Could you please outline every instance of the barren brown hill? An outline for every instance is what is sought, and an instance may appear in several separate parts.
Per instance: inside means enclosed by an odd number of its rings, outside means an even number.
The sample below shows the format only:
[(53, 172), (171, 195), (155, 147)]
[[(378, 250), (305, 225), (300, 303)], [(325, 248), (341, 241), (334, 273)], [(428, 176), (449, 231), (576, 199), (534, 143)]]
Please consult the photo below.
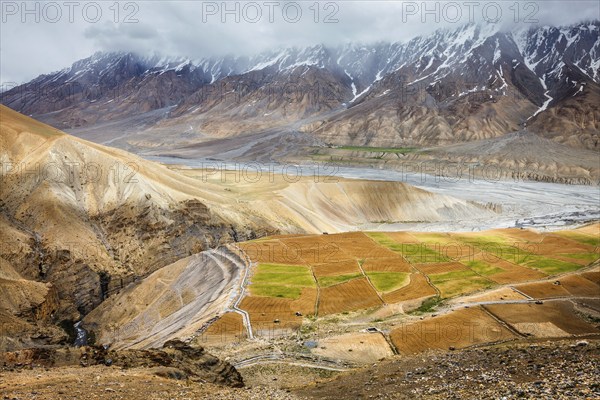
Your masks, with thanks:
[(264, 220), (254, 224), (252, 216), (231, 213), (226, 210), (216, 214), (210, 207), (223, 200), (218, 190), (208, 190), (196, 181), (122, 151), (93, 144), (70, 136), (2, 106), (0, 113), (2, 135), (0, 157), (3, 167), (0, 210), (0, 231), (3, 285), (9, 287), (3, 294), (3, 312), (21, 317), (34, 324), (76, 321), (95, 307), (112, 292), (131, 282), (181, 258), (238, 238), (252, 238), (265, 232), (275, 232)]

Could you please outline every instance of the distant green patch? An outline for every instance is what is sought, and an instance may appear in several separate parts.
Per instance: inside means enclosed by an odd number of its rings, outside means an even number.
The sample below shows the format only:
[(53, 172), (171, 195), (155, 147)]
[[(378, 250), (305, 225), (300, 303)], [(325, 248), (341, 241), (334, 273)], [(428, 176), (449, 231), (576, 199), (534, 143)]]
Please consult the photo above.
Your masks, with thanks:
[(256, 271), (255, 276), (262, 273), (292, 274), (306, 274), (311, 275), (308, 267), (300, 265), (274, 264), (270, 263), (259, 263)]
[(447, 262), (452, 261), (450, 258), (432, 249), (424, 244), (408, 244), (404, 246), (404, 250), (402, 254), (409, 262), (414, 263), (426, 263)]
[(541, 256), (533, 256), (523, 265), (533, 268), (538, 269), (547, 274), (554, 275), (574, 271), (583, 267), (583, 266), (578, 264), (554, 259), (548, 258)]
[(494, 266), (483, 261), (478, 260), (474, 260), (465, 263), (465, 265), (478, 274), (486, 276), (493, 275), (499, 273), (504, 272), (504, 270), (500, 268)]
[(438, 282), (434, 284), (440, 291), (442, 298), (449, 298), (474, 292), (479, 290), (491, 288), (496, 284), (482, 277), (477, 276), (467, 277), (469, 278), (448, 280)]
[(409, 244), (405, 244), (399, 243), (395, 241), (388, 237), (385, 233), (377, 232), (366, 232), (366, 235), (372, 239), (378, 244), (388, 248), (389, 249), (398, 253), (402, 254), (404, 247)]
[(536, 256), (527, 250), (529, 245), (525, 244), (519, 244), (515, 243), (514, 245), (504, 244), (488, 244), (481, 246), (476, 246), (488, 253), (489, 256), (501, 259), (511, 263), (523, 265)]
[(315, 283), (309, 267), (291, 265), (260, 263), (251, 279), (251, 283), (250, 290), (253, 295), (261, 296), (290, 298), (295, 299), (299, 297), (303, 287), (314, 287)]
[(406, 286), (410, 281), (410, 274), (402, 272), (368, 272), (367, 274), (372, 284), (373, 284), (377, 291), (382, 292), (389, 292), (396, 289)]
[(379, 147), (357, 146), (339, 146), (338, 149), (354, 151), (371, 152), (378, 152), (389, 153), (404, 154), (413, 152), (417, 150), (417, 148), (405, 147), (396, 148), (394, 147)]
[(357, 278), (362, 277), (362, 274), (357, 273), (357, 274), (340, 275), (334, 276), (328, 276), (320, 277), (318, 278), (318, 282), (321, 287), (326, 287), (341, 283)]

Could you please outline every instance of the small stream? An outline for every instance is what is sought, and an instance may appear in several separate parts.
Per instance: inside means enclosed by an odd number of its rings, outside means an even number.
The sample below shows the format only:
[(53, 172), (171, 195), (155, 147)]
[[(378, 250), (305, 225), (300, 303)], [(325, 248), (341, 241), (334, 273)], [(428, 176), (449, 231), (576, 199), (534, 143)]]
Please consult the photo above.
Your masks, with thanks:
[(79, 321), (73, 325), (76, 332), (76, 337), (74, 343), (76, 347), (86, 346), (88, 343), (88, 335), (87, 331), (83, 328), (81, 326), (82, 321)]

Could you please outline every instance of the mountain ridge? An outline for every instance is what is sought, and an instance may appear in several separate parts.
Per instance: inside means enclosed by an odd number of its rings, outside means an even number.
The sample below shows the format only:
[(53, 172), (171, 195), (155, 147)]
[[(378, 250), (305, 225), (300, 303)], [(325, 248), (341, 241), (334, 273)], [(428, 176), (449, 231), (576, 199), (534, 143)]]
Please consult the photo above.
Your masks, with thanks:
[[(322, 45), (276, 50), (249, 57), (208, 58), (196, 61), (183, 57), (140, 56), (127, 52), (98, 53), (54, 74), (40, 76), (29, 83), (1, 93), (3, 104), (62, 129), (77, 131), (111, 121), (123, 121), (119, 129), (134, 133), (155, 131), (162, 133), (189, 132), (188, 142), (202, 142), (207, 137), (221, 137), (274, 129), (297, 130), (311, 134), (324, 141), (337, 144), (393, 146), (454, 143), (496, 137), (528, 127), (535, 133), (572, 147), (597, 149), (600, 112), (595, 101), (600, 95), (600, 20), (562, 27), (538, 27), (512, 32), (502, 31), (498, 25), (465, 24), (454, 29), (442, 28), (427, 36), (419, 36), (405, 42), (380, 42), (373, 44), (347, 44), (334, 47)], [(127, 126), (130, 116), (140, 116), (143, 121), (135, 126)]]

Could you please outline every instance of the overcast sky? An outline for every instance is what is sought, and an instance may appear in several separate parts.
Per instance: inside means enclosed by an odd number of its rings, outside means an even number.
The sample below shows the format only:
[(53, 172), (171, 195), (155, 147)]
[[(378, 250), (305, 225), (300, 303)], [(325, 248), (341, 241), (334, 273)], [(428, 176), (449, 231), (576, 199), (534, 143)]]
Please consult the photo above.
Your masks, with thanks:
[(189, 57), (193, 59), (216, 55), (233, 54), (246, 55), (277, 47), (310, 45), (321, 43), (332, 45), (350, 42), (401, 41), (448, 26), (455, 26), (472, 21), (496, 20), (508, 29), (519, 29), (536, 24), (565, 25), (585, 20), (600, 19), (600, 6), (598, 1), (520, 1), (517, 8), (514, 1), (414, 1), (283, 1), (229, 2), (224, 6), (223, 1), (120, 1), (116, 7), (114, 1), (84, 1), (28, 2), (24, 8), (21, 1), (0, 0), (1, 11), (0, 38), (0, 82), (6, 85), (25, 82), (41, 74), (59, 70), (97, 51), (110, 51), (121, 50)]

